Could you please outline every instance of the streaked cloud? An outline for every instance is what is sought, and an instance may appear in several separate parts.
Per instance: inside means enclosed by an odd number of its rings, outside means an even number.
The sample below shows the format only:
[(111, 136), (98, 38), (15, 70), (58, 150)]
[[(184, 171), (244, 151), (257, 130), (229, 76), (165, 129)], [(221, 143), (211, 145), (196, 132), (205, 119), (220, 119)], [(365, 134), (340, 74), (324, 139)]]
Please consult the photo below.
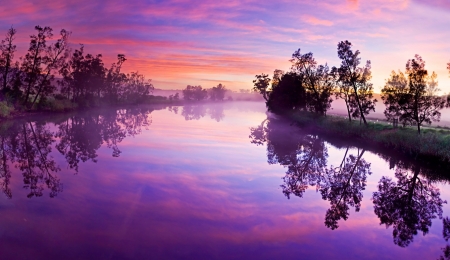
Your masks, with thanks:
[(128, 59), (124, 67), (126, 71), (138, 70), (153, 79), (157, 88), (170, 88), (192, 84), (202, 84), (202, 79), (216, 77), (229, 82), (227, 86), (233, 89), (250, 88), (255, 74), (263, 72), (269, 73), (276, 68), (285, 70), (289, 68), (288, 60), (294, 50), (300, 48), (305, 51), (312, 51), (320, 62), (327, 62), (331, 65), (338, 65), (336, 46), (340, 40), (350, 40), (362, 53), (362, 58), (372, 60), (375, 89), (379, 90), (392, 69), (403, 69), (405, 61), (418, 53), (425, 58), (430, 70), (438, 71), (440, 86), (445, 92), (450, 92), (450, 81), (445, 72), (445, 65), (449, 59), (450, 47), (448, 43), (450, 33), (447, 29), (450, 22), (450, 4), (444, 0), (419, 1), (415, 0), (346, 0), (302, 1), (286, 0), (276, 2), (249, 0), (242, 1), (182, 0), (154, 1), (120, 1), (96, 2), (81, 0), (53, 1), (47, 0), (33, 1), (18, 0), (5, 2), (0, 8), (0, 32), (5, 32), (12, 24), (18, 31), (17, 44), (20, 57), (26, 52), (34, 25), (51, 26), (56, 32), (63, 28), (73, 31), (71, 41), (74, 47), (83, 42), (88, 53), (103, 54), (106, 64), (114, 63), (117, 53), (125, 53)]

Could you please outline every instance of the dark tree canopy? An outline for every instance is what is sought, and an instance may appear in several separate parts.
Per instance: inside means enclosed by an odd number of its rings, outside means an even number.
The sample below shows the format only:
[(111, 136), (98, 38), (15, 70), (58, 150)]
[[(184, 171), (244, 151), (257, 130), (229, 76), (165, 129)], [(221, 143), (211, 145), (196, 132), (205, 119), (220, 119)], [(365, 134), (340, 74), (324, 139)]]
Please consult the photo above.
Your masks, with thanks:
[(375, 111), (375, 104), (377, 100), (373, 98), (373, 86), (370, 82), (371, 76), (371, 64), (369, 60), (364, 67), (359, 67), (361, 61), (359, 49), (354, 52), (351, 50), (352, 44), (348, 41), (342, 41), (338, 43), (338, 56), (341, 60), (341, 65), (338, 69), (334, 69), (334, 72), (339, 74), (340, 87), (339, 91), (339, 95), (344, 98), (347, 106), (349, 117), (361, 117), (367, 126), (367, 122), (365, 116), (369, 114), (371, 111)]
[(323, 65), (318, 65), (314, 58), (312, 53), (301, 54), (301, 50), (299, 49), (293, 53), (291, 61), (292, 65), (291, 70), (304, 80), (302, 85), (306, 93), (305, 98), (307, 110), (324, 116), (331, 106), (332, 99), (331, 96), (334, 92), (335, 84), (334, 78), (327, 64)]
[(386, 108), (384, 114), (389, 121), (397, 119), (405, 125), (416, 125), (420, 135), (420, 127), (425, 123), (430, 124), (434, 121), (439, 121), (441, 114), (439, 111), (445, 107), (446, 99), (437, 95), (440, 90), (437, 85), (437, 75), (433, 72), (430, 76), (425, 68), (425, 61), (417, 54), (414, 59), (408, 60), (405, 73), (399, 72), (397, 73), (393, 71), (382, 91), (382, 98)]
[(102, 105), (119, 104), (129, 104), (142, 103), (148, 99), (153, 88), (152, 84), (141, 74), (134, 72), (127, 74), (123, 73), (121, 69), (126, 59), (124, 54), (119, 54), (116, 61), (110, 68), (106, 68), (102, 60), (102, 55), (85, 54), (83, 45), (78, 49), (72, 50), (69, 45), (70, 32), (63, 29), (59, 32), (58, 38), (54, 39), (53, 28), (47, 27), (35, 26), (35, 34), (30, 36), (30, 43), (26, 55), (14, 62), (16, 47), (13, 42), (16, 37), (16, 31), (13, 27), (7, 31), (6, 38), (0, 44), (0, 102), (6, 101), (7, 105), (19, 110), (54, 110), (61, 111), (78, 107), (97, 107)]
[(305, 90), (303, 86), (303, 78), (295, 73), (289, 71), (289, 73), (278, 75), (280, 77), (276, 79), (276, 85), (274, 83), (267, 102), (267, 107), (269, 111), (276, 112), (296, 111), (306, 109), (306, 94)]
[(200, 86), (195, 86), (187, 85), (187, 87), (183, 90), (182, 91), (184, 100), (189, 101), (200, 101), (206, 99), (208, 94), (206, 89), (204, 89)]
[(210, 98), (211, 100), (216, 101), (223, 101), (225, 97), (225, 94), (227, 90), (225, 86), (221, 84), (219, 84), (216, 86), (211, 88), (209, 92)]
[(270, 86), (271, 79), (270, 79), (268, 74), (267, 74), (261, 73), (263, 74), (257, 75), (254, 77), (257, 79), (253, 80), (254, 87), (253, 90), (263, 95), (264, 98), (267, 102), (268, 100), (268, 96), (270, 92), (269, 88)]

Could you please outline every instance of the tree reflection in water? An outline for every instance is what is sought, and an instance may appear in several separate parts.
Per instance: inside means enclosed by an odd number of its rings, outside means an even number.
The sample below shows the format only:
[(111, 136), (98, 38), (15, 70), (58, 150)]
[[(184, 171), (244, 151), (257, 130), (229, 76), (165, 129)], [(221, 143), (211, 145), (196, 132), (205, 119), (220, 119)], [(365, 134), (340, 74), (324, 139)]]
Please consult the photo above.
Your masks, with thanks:
[[(182, 107), (181, 115), (185, 118), (186, 121), (195, 120), (199, 120), (209, 114), (210, 118), (218, 122), (222, 121), (223, 120), (225, 116), (224, 112), (224, 108), (222, 104), (211, 104), (207, 106), (202, 104), (187, 104)], [(176, 115), (178, 112), (178, 108), (176, 107), (169, 107), (169, 111), (173, 111)]]
[(380, 224), (385, 224), (386, 227), (393, 226), (393, 231), (394, 243), (402, 247), (407, 247), (413, 240), (413, 238), (420, 230), (424, 235), (427, 234), (432, 223), (432, 219), (437, 217), (442, 218), (442, 205), (447, 202), (441, 199), (439, 190), (433, 186), (431, 182), (421, 175), (421, 171), (420, 167), (415, 167), (408, 169), (397, 167), (395, 172), (396, 182), (387, 177), (382, 177), (378, 186), (378, 191), (373, 193), (373, 199), (375, 214), (380, 218)]
[(2, 191), (8, 198), (12, 198), (12, 193), (10, 188), (11, 166), (18, 168), (22, 172), (25, 189), (29, 190), (28, 197), (41, 197), (45, 188), (49, 189), (50, 197), (54, 197), (64, 189), (56, 173), (61, 170), (51, 155), (53, 145), (65, 158), (70, 168), (78, 172), (80, 162), (92, 161), (97, 163), (97, 151), (103, 144), (112, 149), (112, 156), (117, 157), (121, 152), (117, 145), (126, 137), (138, 135), (142, 132), (142, 128), (148, 127), (151, 123), (149, 116), (152, 110), (144, 107), (133, 107), (133, 108), (74, 115), (56, 123), (57, 131), (53, 130), (48, 123), (43, 121), (31, 122), (23, 122), (15, 121), (4, 125), (0, 132), (0, 187)]
[(269, 164), (280, 164), (287, 168), (286, 174), (283, 178), (284, 184), (281, 185), (284, 194), (289, 198), (292, 194), (301, 198), (309, 186), (316, 186), (316, 191), (320, 191), (323, 199), (330, 201), (331, 207), (327, 210), (325, 218), (325, 225), (332, 229), (338, 228), (338, 220), (348, 218), (350, 206), (355, 207), (355, 211), (359, 211), (362, 198), (362, 192), (366, 185), (366, 177), (370, 173), (370, 164), (365, 161), (362, 157), (365, 151), (363, 150), (356, 155), (348, 154), (349, 148), (345, 152), (343, 160), (339, 166), (327, 168), (328, 151), (324, 140), (316, 135), (303, 134), (297, 129), (281, 124), (275, 120), (265, 119), (260, 126), (251, 129), (250, 138), (252, 143), (259, 145), (266, 143), (267, 147), (267, 156)]
[(344, 157), (339, 167), (335, 167), (331, 166), (326, 172), (325, 178), (323, 180), (320, 191), (324, 200), (330, 200), (331, 208), (326, 211), (325, 225), (332, 229), (338, 228), (338, 220), (342, 219), (347, 220), (349, 213), (349, 206), (354, 207), (356, 212), (359, 212), (361, 206), (361, 202), (363, 197), (362, 192), (365, 188), (366, 184), (367, 176), (371, 174), (370, 167), (370, 163), (367, 163), (362, 157), (365, 151), (366, 150), (358, 151), (357, 155), (347, 155), (349, 148), (348, 146), (344, 156)]
[[(302, 133), (300, 129), (291, 127), (284, 121), (273, 119), (266, 119), (258, 126), (250, 129), (250, 142), (259, 145), (267, 144), (267, 156), (269, 164), (280, 164), (287, 168), (286, 174), (283, 178), (283, 193), (289, 198), (292, 194), (301, 198), (308, 186), (315, 186), (316, 190), (321, 193), (323, 199), (330, 202), (330, 206), (325, 215), (325, 225), (331, 229), (337, 229), (339, 219), (348, 220), (350, 207), (354, 207), (356, 212), (360, 210), (368, 175), (371, 175), (371, 165), (363, 157), (365, 153), (365, 149), (358, 149), (356, 154), (350, 154), (348, 145), (339, 166), (327, 166), (328, 153), (327, 146), (322, 138), (316, 135)], [(381, 223), (388, 227), (392, 226), (394, 243), (403, 247), (407, 246), (413, 241), (413, 237), (420, 231), (426, 234), (434, 218), (442, 218), (442, 205), (446, 202), (441, 199), (439, 191), (433, 184), (430, 178), (430, 170), (426, 170), (415, 163), (407, 163), (388, 156), (380, 156), (396, 168), (395, 173), (396, 182), (386, 176), (381, 179), (378, 186), (378, 191), (373, 194), (375, 213), (379, 218)], [(447, 240), (450, 236), (450, 222), (447, 218), (444, 227), (444, 236)], [(450, 255), (450, 247), (444, 250), (445, 255)]]

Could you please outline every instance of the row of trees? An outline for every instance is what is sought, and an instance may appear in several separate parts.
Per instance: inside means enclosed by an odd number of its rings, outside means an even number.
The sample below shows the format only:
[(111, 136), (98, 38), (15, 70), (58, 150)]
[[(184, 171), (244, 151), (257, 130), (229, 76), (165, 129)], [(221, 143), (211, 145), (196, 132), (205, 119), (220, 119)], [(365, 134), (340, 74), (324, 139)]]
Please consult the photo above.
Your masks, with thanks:
[(262, 94), (266, 101), (269, 110), (275, 112), (295, 111), (302, 110), (316, 113), (320, 115), (325, 115), (330, 108), (333, 100), (333, 96), (344, 99), (348, 113), (348, 117), (350, 121), (354, 118), (360, 118), (367, 124), (366, 116), (370, 111), (374, 111), (375, 104), (377, 100), (373, 98), (373, 86), (370, 82), (371, 76), (371, 66), (370, 61), (366, 62), (365, 66), (360, 66), (361, 60), (359, 51), (352, 52), (351, 48), (352, 44), (346, 40), (338, 44), (338, 55), (341, 60), (341, 67), (334, 67), (330, 68), (327, 64), (319, 65), (311, 53), (302, 54), (300, 49), (294, 52), (290, 61), (292, 64), (290, 71), (286, 73), (280, 70), (275, 70), (272, 79), (266, 74), (256, 75), (254, 82), (254, 90)]
[(153, 87), (149, 80), (137, 72), (126, 74), (121, 71), (123, 65), (126, 60), (125, 55), (119, 53), (117, 62), (112, 64), (110, 68), (105, 67), (101, 54), (95, 55), (85, 53), (83, 45), (74, 50), (70, 47), (69, 40), (71, 33), (63, 29), (56, 40), (50, 43), (54, 36), (52, 28), (37, 26), (35, 28), (36, 33), (30, 36), (30, 43), (27, 53), (18, 60), (14, 59), (17, 49), (14, 43), (17, 32), (13, 27), (8, 30), (5, 38), (0, 44), (0, 100), (6, 100), (17, 107), (21, 106), (32, 110), (36, 105), (45, 106), (49, 99), (53, 98), (69, 100), (81, 106), (97, 106), (101, 104), (133, 103), (142, 101), (152, 91)]
[(228, 91), (224, 85), (220, 84), (216, 85), (218, 86), (213, 87), (210, 89), (204, 89), (200, 86), (193, 86), (189, 85), (183, 90), (182, 91), (184, 100), (191, 101), (200, 101), (208, 99), (208, 98), (213, 101), (222, 101), (225, 99), (225, 95), (227, 91)]
[[(358, 117), (367, 125), (366, 117), (370, 112), (374, 112), (377, 101), (373, 95), (373, 85), (370, 81), (372, 77), (370, 60), (362, 65), (359, 51), (351, 50), (352, 44), (348, 41), (340, 41), (337, 46), (337, 53), (341, 62), (340, 66), (330, 68), (327, 64), (319, 65), (311, 53), (302, 54), (299, 49), (293, 53), (291, 61), (292, 65), (290, 71), (286, 72), (275, 70), (272, 78), (265, 74), (256, 75), (254, 82), (254, 90), (260, 93), (265, 98), (268, 109), (273, 112), (308, 111), (324, 116), (330, 108), (333, 99), (344, 99), (347, 110), (349, 122)], [(419, 134), (421, 125), (425, 122), (429, 124), (433, 121), (439, 121), (441, 113), (438, 111), (448, 105), (447, 99), (438, 95), (439, 90), (437, 86), (436, 73), (429, 74), (425, 67), (425, 61), (417, 54), (414, 59), (408, 60), (405, 73), (399, 72), (393, 72), (382, 90), (382, 99), (386, 107), (385, 114), (388, 121), (399, 121), (406, 125), (417, 125)], [(448, 67), (450, 71), (450, 62)]]

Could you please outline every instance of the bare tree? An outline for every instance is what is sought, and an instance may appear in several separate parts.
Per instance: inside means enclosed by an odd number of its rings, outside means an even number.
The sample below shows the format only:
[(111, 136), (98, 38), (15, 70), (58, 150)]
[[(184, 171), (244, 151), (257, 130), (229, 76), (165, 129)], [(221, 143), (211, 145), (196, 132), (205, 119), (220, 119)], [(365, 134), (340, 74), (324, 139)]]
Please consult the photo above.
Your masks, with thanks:
[(0, 66), (2, 69), (2, 89), (4, 90), (7, 88), (8, 78), (13, 62), (14, 54), (16, 50), (16, 45), (13, 44), (14, 38), (15, 40), (16, 31), (17, 30), (12, 27), (7, 31), (5, 40), (2, 40), (0, 44), (0, 52), (1, 50), (0, 59)]

